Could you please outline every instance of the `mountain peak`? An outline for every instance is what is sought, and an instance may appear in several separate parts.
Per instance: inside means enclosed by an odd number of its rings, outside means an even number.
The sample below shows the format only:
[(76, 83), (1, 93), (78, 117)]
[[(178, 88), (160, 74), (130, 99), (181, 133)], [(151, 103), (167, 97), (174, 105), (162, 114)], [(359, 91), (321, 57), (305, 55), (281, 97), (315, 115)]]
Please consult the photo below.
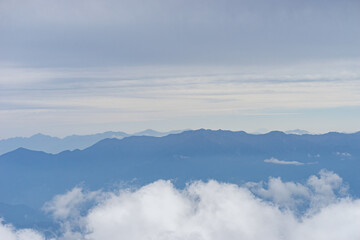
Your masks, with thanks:
[(146, 129), (146, 130), (135, 133), (134, 135), (157, 135), (161, 133), (161, 132), (156, 131), (152, 129)]
[(38, 133), (33, 135), (29, 138), (57, 138), (55, 137), (54, 137), (40, 133)]

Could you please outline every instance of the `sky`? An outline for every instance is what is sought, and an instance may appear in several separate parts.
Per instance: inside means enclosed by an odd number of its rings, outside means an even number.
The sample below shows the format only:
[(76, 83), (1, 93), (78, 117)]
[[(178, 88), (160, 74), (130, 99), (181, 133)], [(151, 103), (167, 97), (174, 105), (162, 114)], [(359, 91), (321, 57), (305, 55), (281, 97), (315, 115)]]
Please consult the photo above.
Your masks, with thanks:
[(301, 0), (288, 1), (284, 0), (194, 1), (136, 0), (130, 1), (100, 0), (36, 0), (20, 1), (1, 0), (0, 8), (0, 139), (18, 136), (29, 136), (39, 132), (61, 137), (73, 134), (87, 134), (111, 130), (116, 131), (134, 132), (150, 128), (161, 131), (204, 128), (239, 130), (247, 131), (304, 129), (314, 133), (333, 131), (350, 132), (359, 131), (360, 109), (360, 40), (360, 2), (356, 0)]

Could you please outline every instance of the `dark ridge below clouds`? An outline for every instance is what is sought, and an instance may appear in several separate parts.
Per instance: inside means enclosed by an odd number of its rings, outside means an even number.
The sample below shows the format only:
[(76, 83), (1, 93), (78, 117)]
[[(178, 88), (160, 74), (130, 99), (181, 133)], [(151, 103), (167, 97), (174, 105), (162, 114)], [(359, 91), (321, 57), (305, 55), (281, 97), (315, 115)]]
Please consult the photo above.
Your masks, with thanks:
[[(77, 135), (75, 134), (61, 138), (53, 136), (45, 135), (40, 133), (27, 137), (15, 137), (4, 139), (0, 139), (0, 155), (21, 148), (55, 154), (66, 150), (85, 149), (105, 139), (114, 139), (110, 141), (116, 141), (115, 139), (120, 139), (132, 136), (143, 136), (162, 137), (171, 134), (178, 134), (187, 131), (216, 131), (214, 130), (206, 130), (202, 129), (198, 130), (176, 130), (165, 132), (161, 132), (150, 129), (130, 134), (125, 132), (117, 131), (109, 131), (101, 133), (82, 135)], [(357, 134), (357, 132), (353, 133), (345, 133), (331, 132), (323, 134), (312, 134), (306, 130), (296, 129), (282, 132), (280, 131), (273, 131), (266, 133), (254, 132), (256, 133), (249, 133), (242, 131), (218, 130), (218, 131), (226, 133), (243, 133), (247, 135), (281, 135), (285, 134), (302, 135), (315, 135), (320, 136), (325, 135), (336, 135)]]
[[(183, 186), (187, 181), (215, 179), (221, 181), (237, 183), (244, 181), (259, 181), (269, 176), (279, 176), (286, 180), (300, 180), (323, 169), (327, 169), (339, 173), (352, 188), (356, 196), (360, 195), (359, 190), (359, 178), (357, 170), (359, 166), (360, 146), (360, 133), (349, 134), (331, 133), (320, 135), (287, 135), (281, 132), (272, 132), (261, 135), (253, 135), (241, 132), (202, 130), (188, 131), (178, 134), (171, 134), (165, 137), (133, 136), (121, 139), (105, 139), (84, 150), (66, 151), (56, 154), (33, 151), (22, 148), (0, 156), (0, 181), (1, 185), (0, 202), (27, 203), (31, 206), (37, 206), (54, 194), (80, 183), (84, 183), (92, 189), (135, 180), (136, 184), (142, 185), (160, 179), (174, 179), (177, 186)], [(11, 186), (5, 183), (12, 182)]]

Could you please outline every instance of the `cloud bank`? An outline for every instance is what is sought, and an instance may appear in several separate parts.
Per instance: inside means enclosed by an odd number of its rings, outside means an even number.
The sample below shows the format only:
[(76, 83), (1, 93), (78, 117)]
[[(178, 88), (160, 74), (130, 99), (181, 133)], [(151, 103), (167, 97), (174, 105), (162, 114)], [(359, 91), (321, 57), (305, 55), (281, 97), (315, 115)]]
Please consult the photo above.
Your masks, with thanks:
[[(199, 181), (190, 183), (183, 189), (177, 189), (170, 181), (160, 180), (137, 189), (123, 189), (112, 192), (87, 192), (78, 187), (62, 195), (55, 196), (53, 200), (47, 203), (44, 208), (62, 225), (62, 231), (58, 237), (50, 239), (67, 240), (87, 240), (148, 239), (191, 240), (234, 239), (253, 240), (257, 239), (288, 240), (312, 239), (317, 240), (360, 239), (360, 200), (349, 197), (347, 193), (347, 186), (337, 174), (323, 170), (316, 176), (312, 176), (304, 183), (284, 182), (279, 178), (270, 178), (267, 183), (247, 183), (242, 186), (214, 181), (203, 182)], [(38, 233), (31, 230), (23, 230), (17, 231), (6, 225), (0, 225), (0, 239), (32, 240), (45, 239)], [(81, 213), (81, 208), (86, 205), (91, 207), (85, 213)]]
[[(316, 240), (341, 238), (356, 239), (360, 237), (360, 200), (350, 198), (347, 193), (347, 186), (337, 174), (322, 169), (317, 176), (312, 176), (304, 183), (284, 182), (279, 178), (270, 178), (267, 183), (248, 183), (242, 186), (214, 181), (189, 183), (185, 189), (176, 189), (170, 181), (160, 180), (136, 190), (120, 190), (116, 192), (84, 192), (81, 188), (76, 188), (63, 195), (56, 196), (53, 201), (47, 203), (47, 209), (63, 226), (63, 234), (58, 238), (62, 240), (81, 239), (97, 240), (102, 239), (192, 239), (196, 240), (227, 239), (242, 239), (246, 240), (259, 239), (312, 239)], [(77, 210), (81, 204), (92, 201), (94, 205), (85, 215), (81, 215)]]

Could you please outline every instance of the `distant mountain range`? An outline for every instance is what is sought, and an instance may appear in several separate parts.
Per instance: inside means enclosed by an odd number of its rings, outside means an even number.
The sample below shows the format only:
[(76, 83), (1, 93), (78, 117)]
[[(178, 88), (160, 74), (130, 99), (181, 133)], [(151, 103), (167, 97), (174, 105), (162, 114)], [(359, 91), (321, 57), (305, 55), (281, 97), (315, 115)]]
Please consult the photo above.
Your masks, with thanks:
[(150, 129), (143, 131), (132, 134), (130, 134), (123, 132), (117, 132), (109, 131), (107, 132), (88, 135), (73, 135), (62, 138), (54, 137), (42, 134), (37, 134), (30, 137), (17, 137), (6, 139), (0, 140), (0, 155), (5, 153), (16, 149), (21, 147), (33, 150), (39, 151), (43, 151), (49, 153), (58, 153), (67, 150), (83, 149), (88, 147), (92, 145), (101, 140), (108, 138), (117, 138), (119, 139), (130, 136), (149, 136), (160, 137), (165, 136), (172, 133), (179, 133), (183, 131), (183, 130), (172, 131), (168, 132), (160, 132)]
[[(79, 184), (91, 190), (98, 189), (110, 189), (120, 184), (140, 186), (159, 179), (172, 179), (177, 187), (182, 187), (187, 181), (212, 179), (239, 184), (250, 181), (265, 181), (269, 176), (280, 177), (286, 181), (303, 181), (310, 175), (315, 174), (322, 168), (338, 173), (350, 186), (354, 195), (360, 195), (360, 132), (351, 134), (337, 133), (333, 132), (320, 135), (309, 135), (287, 134), (277, 131), (257, 135), (244, 132), (201, 130), (187, 131), (176, 134), (170, 134), (162, 137), (142, 136), (131, 136), (120, 139), (114, 138), (107, 138), (83, 150), (65, 151), (57, 154), (53, 154), (20, 148), (0, 156), (0, 203), (0, 215), (6, 215), (6, 204), (13, 206), (21, 206), (18, 212), (31, 211), (23, 206), (39, 211), (44, 202), (50, 200), (55, 194), (61, 194)], [(45, 221), (38, 212), (32, 222)], [(19, 219), (19, 224), (30, 224), (28, 219)], [(8, 215), (5, 219), (15, 217)]]
[[(311, 134), (311, 133), (305, 130), (299, 129), (292, 129), (294, 130), (290, 130), (284, 131), (284, 133), (289, 134), (296, 134), (298, 135)], [(270, 132), (268, 129), (264, 128), (260, 128), (253, 132), (250, 133), (253, 134), (264, 134)]]

